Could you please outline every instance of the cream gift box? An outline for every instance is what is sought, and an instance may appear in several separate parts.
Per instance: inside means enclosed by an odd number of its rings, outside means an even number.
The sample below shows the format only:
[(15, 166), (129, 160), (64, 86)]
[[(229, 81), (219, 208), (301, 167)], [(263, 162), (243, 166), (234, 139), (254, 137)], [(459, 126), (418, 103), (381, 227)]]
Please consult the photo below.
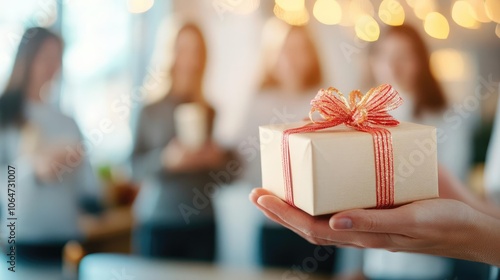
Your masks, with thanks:
[[(369, 133), (355, 130), (344, 125), (339, 125), (313, 132), (293, 134), (289, 136), (289, 145), (293, 187), (294, 205), (313, 216), (333, 213), (354, 208), (371, 208), (377, 206), (373, 138)], [(394, 166), (394, 204), (398, 205), (422, 199), (434, 198), (438, 196), (436, 131), (434, 127), (402, 122), (396, 127), (383, 127), (390, 131), (392, 137)], [(260, 126), (260, 140), (263, 187), (285, 200), (285, 186), (283, 173), (282, 142), (283, 130), (303, 126), (304, 123), (297, 123)]]

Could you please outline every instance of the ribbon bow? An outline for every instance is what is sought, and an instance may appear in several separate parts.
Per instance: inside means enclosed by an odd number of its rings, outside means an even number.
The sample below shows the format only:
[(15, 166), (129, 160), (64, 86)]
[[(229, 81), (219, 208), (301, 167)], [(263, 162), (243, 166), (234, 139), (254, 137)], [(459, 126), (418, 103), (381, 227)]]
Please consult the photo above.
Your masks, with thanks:
[[(285, 199), (290, 205), (294, 205), (289, 143), (289, 135), (297, 133), (311, 132), (343, 124), (356, 130), (372, 134), (374, 149), (374, 155), (376, 178), (377, 208), (386, 208), (394, 205), (394, 173), (392, 139), (390, 131), (380, 126), (396, 126), (400, 123), (387, 112), (400, 106), (403, 101), (396, 90), (388, 84), (384, 84), (370, 90), (363, 96), (359, 90), (351, 91), (348, 101), (343, 94), (335, 88), (331, 87), (326, 90), (321, 89), (311, 103), (312, 108), (309, 113), (310, 123), (301, 127), (289, 129), (283, 132), (282, 146), (284, 179), (285, 185)], [(313, 117), (313, 112), (318, 112), (323, 119), (316, 122)]]
[[(390, 85), (384, 84), (376, 88), (372, 88), (363, 96), (359, 90), (352, 91), (349, 95), (349, 100), (346, 99), (342, 93), (335, 88), (331, 87), (326, 90), (321, 89), (316, 96), (311, 102), (312, 107), (309, 116), (313, 123), (323, 124), (333, 126), (343, 123), (352, 128), (362, 130), (362, 128), (369, 127), (375, 125), (392, 126), (396, 126), (400, 123), (387, 112), (400, 106), (403, 101), (396, 90)], [(324, 121), (314, 121), (312, 114), (316, 111), (323, 117)]]

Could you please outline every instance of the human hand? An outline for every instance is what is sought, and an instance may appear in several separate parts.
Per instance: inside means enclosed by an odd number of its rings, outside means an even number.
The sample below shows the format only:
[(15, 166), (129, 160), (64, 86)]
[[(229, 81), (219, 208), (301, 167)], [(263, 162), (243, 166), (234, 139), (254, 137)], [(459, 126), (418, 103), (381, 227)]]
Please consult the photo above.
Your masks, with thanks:
[(443, 166), (439, 165), (438, 171), (439, 177), (439, 194), (441, 198), (447, 198), (461, 201), (475, 209), (495, 218), (500, 219), (500, 208), (496, 205), (487, 199), (481, 198), (470, 190), (467, 186), (464, 185), (455, 177)]
[(182, 145), (177, 139), (172, 139), (162, 152), (162, 160), (164, 165), (169, 171), (178, 172), (185, 172), (211, 168), (220, 166), (224, 159), (224, 152), (214, 143), (210, 141), (205, 143), (205, 144), (196, 150), (190, 149)]
[(419, 201), (391, 209), (371, 209), (367, 210), (359, 209), (341, 212), (331, 216), (325, 216), (313, 217), (298, 209), (289, 205), (271, 193), (263, 189), (254, 189), (250, 195), (250, 199), (268, 217), (274, 221), (292, 230), (313, 244), (322, 245), (332, 245), (363, 248), (380, 248), (395, 252), (399, 251), (429, 254), (465, 259), (489, 263), (495, 265), (500, 265), (500, 221), (478, 211), (459, 201), (446, 199), (434, 199)]
[(37, 149), (29, 155), (31, 157), (35, 174), (38, 179), (43, 182), (49, 183), (53, 182), (58, 179), (58, 173), (57, 173), (60, 168), (55, 166), (61, 166), (59, 165), (74, 167), (74, 165), (80, 163), (82, 159), (82, 155), (80, 153), (74, 152), (76, 150), (70, 146), (66, 145), (57, 145), (59, 146), (46, 147), (42, 149), (40, 148)]

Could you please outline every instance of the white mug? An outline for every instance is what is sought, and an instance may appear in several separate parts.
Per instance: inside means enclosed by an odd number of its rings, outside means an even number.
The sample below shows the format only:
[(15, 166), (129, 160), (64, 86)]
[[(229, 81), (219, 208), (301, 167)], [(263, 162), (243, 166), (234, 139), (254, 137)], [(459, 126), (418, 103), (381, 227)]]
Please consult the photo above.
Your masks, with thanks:
[(208, 113), (205, 107), (204, 107), (198, 103), (185, 103), (177, 106), (174, 111), (174, 116), (176, 135), (181, 144), (190, 149), (198, 149), (207, 141), (208, 135)]

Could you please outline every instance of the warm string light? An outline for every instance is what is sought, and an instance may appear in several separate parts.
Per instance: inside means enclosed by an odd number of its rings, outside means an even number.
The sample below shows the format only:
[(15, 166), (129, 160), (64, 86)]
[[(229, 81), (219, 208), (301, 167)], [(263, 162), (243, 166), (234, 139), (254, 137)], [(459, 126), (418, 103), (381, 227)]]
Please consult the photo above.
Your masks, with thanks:
[(422, 20), (425, 20), (428, 14), (437, 10), (435, 0), (419, 0), (414, 2), (414, 12), (417, 17)]
[(430, 12), (426, 17), (424, 23), (424, 29), (427, 34), (434, 38), (439, 39), (444, 39), (448, 38), (449, 32), (449, 25), (447, 20), (443, 15), (438, 12)]
[(375, 42), (373, 41), (379, 40), (378, 39), (380, 35), (380, 29), (378, 24), (374, 18), (369, 15), (363, 15), (356, 21), (355, 26), (355, 32), (357, 37), (362, 40), (369, 42)]
[(375, 11), (372, 3), (368, 0), (337, 0), (340, 6), (342, 11), (342, 18), (339, 24), (343, 26), (354, 26), (356, 22), (360, 17), (364, 15), (368, 15), (373, 17)]
[(460, 81), (466, 78), (468, 74), (466, 65), (468, 64), (466, 61), (464, 53), (458, 50), (448, 48), (435, 51), (431, 54), (430, 59), (430, 64), (431, 70), (436, 77), (443, 81)]
[(417, 1), (418, 0), (406, 0), (407, 4), (412, 8), (414, 8), (415, 4)]
[(487, 16), (493, 21), (497, 23), (500, 23), (500, 1), (498, 0), (485, 0), (484, 4), (485, 6)]
[(314, 5), (313, 12), (314, 17), (320, 22), (327, 25), (334, 25), (340, 23), (342, 16), (342, 11), (340, 6), (338, 2), (334, 0), (317, 0)]
[(235, 5), (231, 11), (237, 14), (243, 15), (250, 14), (254, 12), (259, 8), (260, 4), (260, 0), (240, 0), (237, 5)]
[[(439, 39), (447, 39), (450, 31), (449, 20), (438, 11), (438, 0), (382, 0), (378, 8), (378, 17), (380, 21), (375, 20), (375, 8), (370, 0), (315, 0), (312, 12), (318, 22), (328, 25), (338, 25), (353, 27), (356, 35), (359, 39), (370, 42), (376, 41), (380, 35), (380, 29), (379, 22), (393, 26), (403, 25), (407, 16), (401, 2), (404, 2), (413, 9), (415, 16), (422, 20), (425, 32), (431, 37)], [(498, 23), (495, 32), (500, 38), (500, 0), (454, 0), (450, 8), (452, 20), (461, 27), (471, 29), (478, 29), (482, 23), (494, 22)], [(291, 25), (304, 25), (309, 22), (309, 14), (305, 5), (305, 0), (275, 0), (274, 14), (280, 19)]]
[(474, 11), (473, 15), (475, 20), (482, 23), (486, 23), (491, 22), (491, 20), (488, 16), (486, 12), (486, 8), (484, 2), (484, 0), (467, 0), (467, 1), (472, 7)]
[(480, 23), (475, 19), (475, 12), (472, 6), (469, 2), (462, 0), (457, 1), (453, 4), (452, 13), (452, 17), (455, 22), (459, 25), (465, 28), (472, 29), (476, 29), (480, 27)]
[(278, 18), (291, 25), (298, 26), (302, 26), (307, 24), (309, 20), (309, 14), (305, 6), (300, 10), (292, 11), (283, 9), (280, 5), (276, 4), (273, 11), (277, 18)]
[(378, 14), (381, 21), (388, 25), (398, 26), (403, 24), (405, 19), (405, 14), (404, 10), (402, 6), (398, 1), (394, 0), (384, 0), (380, 5)]
[(134, 13), (143, 13), (147, 11), (152, 8), (154, 4), (154, 0), (127, 0), (127, 7), (129, 12)]
[(302, 11), (305, 7), (305, 0), (276, 0), (276, 5), (278, 5), (283, 11), (290, 12), (298, 12)]

